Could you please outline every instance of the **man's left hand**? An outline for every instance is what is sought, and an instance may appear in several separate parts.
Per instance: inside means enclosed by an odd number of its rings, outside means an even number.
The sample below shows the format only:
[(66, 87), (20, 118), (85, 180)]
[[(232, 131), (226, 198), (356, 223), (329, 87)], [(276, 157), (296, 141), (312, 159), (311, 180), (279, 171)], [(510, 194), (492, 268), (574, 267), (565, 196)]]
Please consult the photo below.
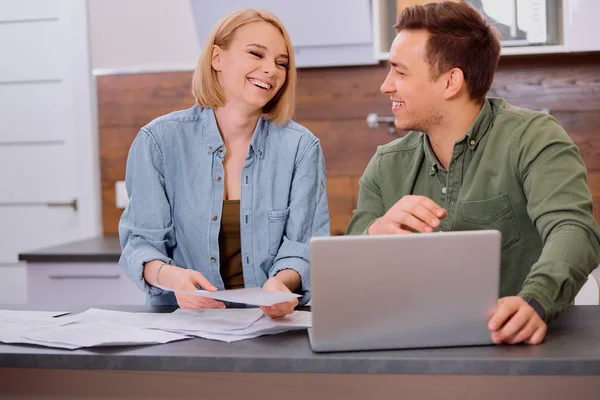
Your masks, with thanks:
[(547, 326), (537, 313), (522, 297), (516, 296), (500, 298), (497, 307), (488, 324), (492, 341), (497, 344), (503, 343), (510, 344), (525, 343), (535, 345), (539, 344), (543, 341), (547, 330)]

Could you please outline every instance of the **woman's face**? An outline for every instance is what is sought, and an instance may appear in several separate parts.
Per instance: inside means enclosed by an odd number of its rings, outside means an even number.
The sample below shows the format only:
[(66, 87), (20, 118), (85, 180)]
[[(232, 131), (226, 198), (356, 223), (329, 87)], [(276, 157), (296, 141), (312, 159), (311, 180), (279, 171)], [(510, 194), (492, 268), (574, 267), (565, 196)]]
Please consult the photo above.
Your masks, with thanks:
[(224, 91), (226, 104), (234, 104), (254, 110), (261, 110), (278, 92), (285, 82), (289, 60), (287, 48), (282, 33), (272, 24), (265, 22), (254, 22), (238, 28), (229, 49), (223, 49), (215, 45), (213, 51), (212, 66), (218, 73), (219, 81)]

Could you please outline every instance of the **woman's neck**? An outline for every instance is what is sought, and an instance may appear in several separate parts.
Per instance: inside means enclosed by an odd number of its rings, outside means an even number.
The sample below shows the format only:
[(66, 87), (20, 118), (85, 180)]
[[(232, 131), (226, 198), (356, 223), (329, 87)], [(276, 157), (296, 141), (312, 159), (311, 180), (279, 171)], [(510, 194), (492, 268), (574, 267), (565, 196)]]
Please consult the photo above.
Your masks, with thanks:
[(226, 145), (229, 143), (236, 142), (243, 140), (249, 141), (253, 134), (258, 120), (261, 114), (261, 110), (250, 112), (239, 107), (235, 107), (231, 104), (227, 104), (214, 110), (218, 127), (221, 134)]

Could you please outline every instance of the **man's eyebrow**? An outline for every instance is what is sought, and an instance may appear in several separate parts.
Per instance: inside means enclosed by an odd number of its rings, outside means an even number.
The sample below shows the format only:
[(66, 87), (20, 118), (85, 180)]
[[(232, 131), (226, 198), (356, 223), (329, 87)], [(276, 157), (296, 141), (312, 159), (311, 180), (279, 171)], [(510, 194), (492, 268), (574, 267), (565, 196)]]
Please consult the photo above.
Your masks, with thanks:
[(404, 64), (405, 63), (399, 62), (390, 61), (390, 63), (393, 67), (397, 68), (408, 69), (406, 70), (410, 69)]

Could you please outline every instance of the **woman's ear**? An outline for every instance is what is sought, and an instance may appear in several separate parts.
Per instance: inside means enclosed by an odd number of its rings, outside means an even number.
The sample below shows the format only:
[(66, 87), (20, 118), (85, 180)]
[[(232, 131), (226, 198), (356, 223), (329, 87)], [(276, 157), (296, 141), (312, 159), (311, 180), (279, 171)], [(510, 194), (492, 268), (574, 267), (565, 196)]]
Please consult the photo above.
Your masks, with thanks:
[(221, 57), (222, 51), (220, 47), (216, 45), (213, 45), (212, 52), (211, 62), (212, 66), (216, 71), (220, 71), (221, 69)]

